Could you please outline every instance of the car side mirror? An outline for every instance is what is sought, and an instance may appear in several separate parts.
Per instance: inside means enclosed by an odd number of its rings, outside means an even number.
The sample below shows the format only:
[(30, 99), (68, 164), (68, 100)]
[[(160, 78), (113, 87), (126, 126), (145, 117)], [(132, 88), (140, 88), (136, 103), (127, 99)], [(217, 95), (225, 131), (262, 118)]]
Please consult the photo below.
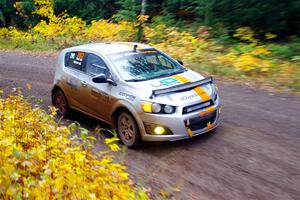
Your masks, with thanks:
[(96, 75), (98, 76), (93, 77), (92, 81), (96, 83), (106, 83), (107, 82), (107, 78), (106, 75), (101, 73), (102, 74)]
[(93, 78), (92, 81), (96, 83), (109, 83), (115, 86), (117, 85), (112, 79), (111, 77), (107, 77), (104, 73), (102, 73), (98, 75)]
[(183, 61), (179, 60), (177, 60), (178, 63), (182, 65), (184, 65)]

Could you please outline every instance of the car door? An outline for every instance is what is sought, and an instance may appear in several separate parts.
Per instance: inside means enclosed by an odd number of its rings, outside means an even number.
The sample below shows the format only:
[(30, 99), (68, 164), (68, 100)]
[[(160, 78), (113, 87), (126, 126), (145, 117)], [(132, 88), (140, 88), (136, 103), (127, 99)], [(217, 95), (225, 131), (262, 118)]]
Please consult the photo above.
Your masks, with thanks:
[(106, 74), (106, 76), (110, 76), (110, 71), (105, 63), (102, 58), (95, 54), (91, 53), (87, 53), (86, 61), (85, 66), (86, 72), (84, 76), (80, 93), (80, 100), (82, 105), (84, 105), (84, 111), (88, 112), (88, 113), (93, 115), (106, 121), (110, 120), (108, 114), (112, 106), (110, 93), (111, 94), (112, 85), (108, 83), (93, 83), (92, 78), (102, 73)]
[(81, 79), (82, 79), (84, 69), (85, 53), (81, 51), (70, 51), (72, 52), (68, 52), (65, 54), (64, 71), (63, 84), (64, 92), (67, 97), (69, 103), (71, 107), (75, 107), (76, 108), (81, 109), (80, 98)]

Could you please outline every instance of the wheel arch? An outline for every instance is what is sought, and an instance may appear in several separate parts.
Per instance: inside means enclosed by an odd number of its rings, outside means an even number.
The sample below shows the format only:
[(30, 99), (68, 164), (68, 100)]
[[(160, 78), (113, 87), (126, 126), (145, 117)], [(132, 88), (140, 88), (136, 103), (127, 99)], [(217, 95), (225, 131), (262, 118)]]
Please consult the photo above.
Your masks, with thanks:
[(55, 99), (54, 100), (55, 96), (55, 93), (56, 91), (61, 90), (65, 96), (65, 94), (63, 90), (60, 86), (56, 85), (55, 85), (51, 91), (51, 95), (52, 105), (54, 105)]
[(115, 105), (112, 110), (113, 110), (112, 114), (111, 115), (111, 126), (113, 129), (117, 129), (117, 119), (120, 113), (123, 112), (127, 112), (132, 115), (138, 126), (141, 138), (143, 138), (145, 131), (145, 129), (143, 123), (135, 109), (128, 103), (126, 102), (121, 101), (116, 104)]

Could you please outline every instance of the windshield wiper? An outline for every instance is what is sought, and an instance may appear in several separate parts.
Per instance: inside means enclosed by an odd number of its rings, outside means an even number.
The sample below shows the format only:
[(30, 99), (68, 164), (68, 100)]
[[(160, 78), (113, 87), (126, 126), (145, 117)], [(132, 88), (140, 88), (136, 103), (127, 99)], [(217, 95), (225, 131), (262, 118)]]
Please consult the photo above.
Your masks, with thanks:
[(170, 72), (160, 75), (157, 77), (155, 78), (158, 78), (170, 76), (178, 74), (185, 72), (185, 70), (181, 70), (181, 71), (174, 72)]
[(148, 79), (130, 79), (128, 80), (124, 80), (127, 82), (135, 82), (144, 81)]
[(124, 80), (127, 82), (134, 82), (145, 81), (153, 79), (165, 77), (170, 76), (177, 74), (183, 73), (183, 72), (187, 71), (187, 69), (183, 69), (185, 70), (181, 70), (176, 72), (171, 72), (156, 76), (143, 79), (134, 79)]

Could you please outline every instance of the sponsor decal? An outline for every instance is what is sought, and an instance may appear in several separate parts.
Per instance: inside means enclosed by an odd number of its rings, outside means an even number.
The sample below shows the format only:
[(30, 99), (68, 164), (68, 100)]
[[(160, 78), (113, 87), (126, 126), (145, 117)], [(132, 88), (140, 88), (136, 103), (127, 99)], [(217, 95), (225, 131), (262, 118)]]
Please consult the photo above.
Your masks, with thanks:
[(166, 86), (170, 86), (181, 83), (176, 79), (172, 77), (170, 77), (162, 79), (156, 83), (154, 83), (151, 85), (155, 87)]
[(82, 63), (78, 61), (74, 60), (73, 63), (77, 65), (82, 65)]
[(181, 97), (182, 102), (183, 101), (191, 99), (195, 97), (198, 97), (198, 93), (197, 95), (196, 93), (191, 95)]
[(130, 101), (134, 101), (136, 97), (132, 95), (122, 92), (120, 92), (119, 95), (124, 97), (128, 100)]

